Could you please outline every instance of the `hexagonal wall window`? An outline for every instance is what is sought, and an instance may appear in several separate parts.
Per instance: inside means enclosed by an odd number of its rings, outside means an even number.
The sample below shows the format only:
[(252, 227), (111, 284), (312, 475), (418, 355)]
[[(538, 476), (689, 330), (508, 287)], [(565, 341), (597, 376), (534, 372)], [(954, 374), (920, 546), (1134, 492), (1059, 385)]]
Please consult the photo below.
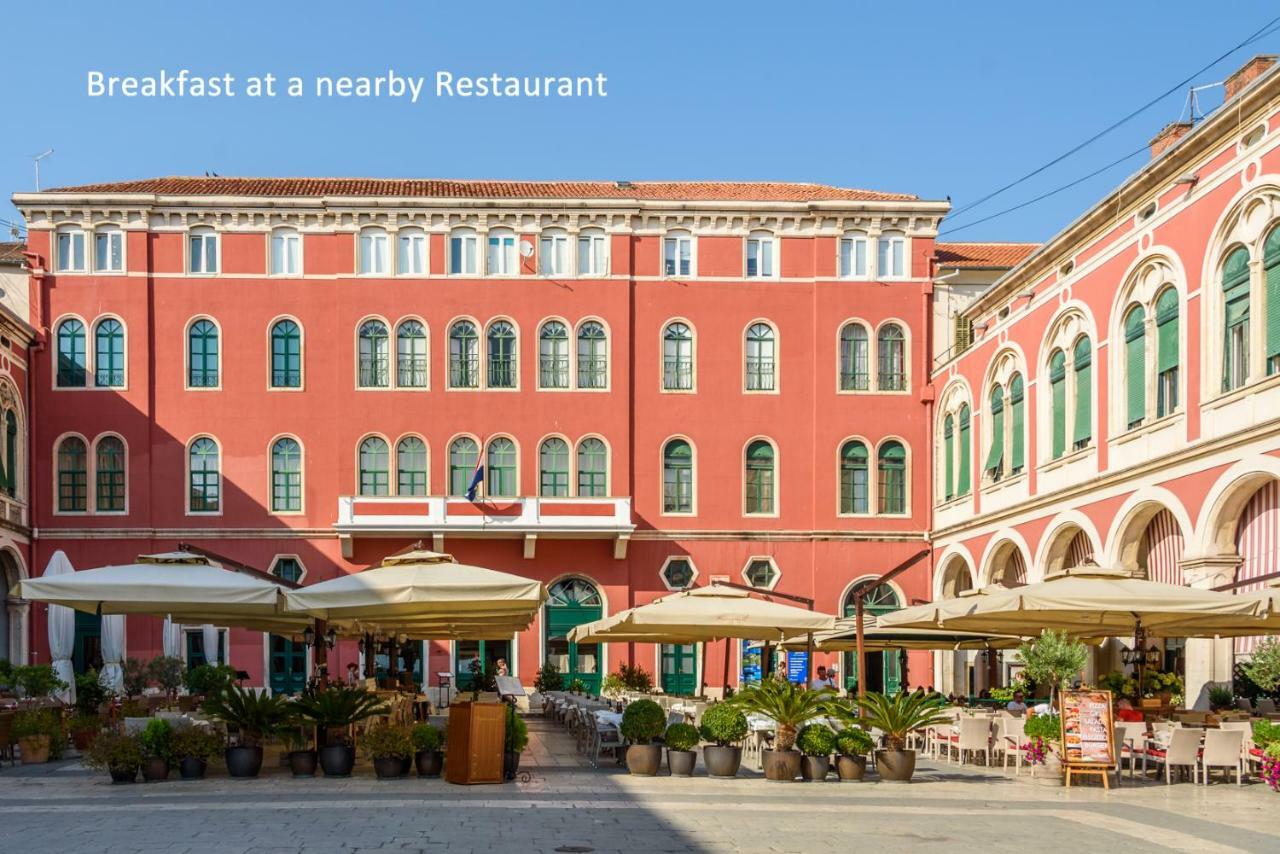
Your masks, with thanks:
[(780, 573), (772, 558), (753, 558), (748, 563), (743, 572), (744, 579), (750, 586), (763, 589), (772, 589), (778, 580)]
[(668, 558), (660, 572), (660, 576), (665, 586), (672, 591), (684, 590), (691, 587), (697, 574), (696, 569), (691, 561), (685, 558), (673, 557)]

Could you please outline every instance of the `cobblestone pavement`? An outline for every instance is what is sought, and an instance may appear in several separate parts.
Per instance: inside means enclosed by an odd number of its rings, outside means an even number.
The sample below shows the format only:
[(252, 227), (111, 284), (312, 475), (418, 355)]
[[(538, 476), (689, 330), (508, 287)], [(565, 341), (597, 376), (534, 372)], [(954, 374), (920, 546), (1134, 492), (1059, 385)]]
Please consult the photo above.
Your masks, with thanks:
[(772, 784), (748, 773), (734, 780), (629, 777), (619, 768), (591, 769), (577, 754), (572, 742), (551, 725), (533, 718), (531, 747), (523, 762), (530, 779), (503, 786), (458, 787), (436, 780), (377, 781), (366, 764), (349, 780), (293, 780), (284, 769), (267, 768), (258, 780), (236, 780), (214, 775), (203, 781), (112, 786), (103, 773), (86, 771), (76, 761), (0, 769), (0, 851), (24, 854), (64, 851), (173, 854), (238, 854), (386, 852), (583, 852), (688, 851), (795, 852), (853, 850), (861, 847), (899, 851), (1010, 851), (1077, 850), (1280, 851), (1280, 797), (1262, 785), (1129, 783), (1108, 793), (1095, 784), (1067, 790), (998, 771), (923, 762), (912, 785), (865, 783)]

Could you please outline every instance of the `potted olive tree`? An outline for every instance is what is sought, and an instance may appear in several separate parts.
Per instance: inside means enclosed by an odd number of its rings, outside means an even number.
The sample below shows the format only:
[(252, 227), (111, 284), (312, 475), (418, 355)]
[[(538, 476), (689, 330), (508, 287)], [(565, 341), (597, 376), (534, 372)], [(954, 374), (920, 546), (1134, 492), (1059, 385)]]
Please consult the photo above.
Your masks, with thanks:
[(177, 760), (181, 778), (185, 780), (201, 779), (204, 775), (209, 761), (225, 750), (225, 741), (221, 734), (211, 726), (189, 725), (175, 730), (172, 736), (171, 745), (172, 756)]
[(836, 736), (837, 758), (837, 771), (840, 781), (860, 781), (864, 778), (868, 754), (874, 749), (874, 741), (867, 731), (857, 726), (850, 726), (839, 731)]
[(763, 764), (766, 778), (775, 781), (793, 781), (800, 772), (801, 754), (793, 749), (799, 728), (809, 721), (825, 714), (836, 694), (831, 689), (811, 690), (797, 684), (774, 678), (768, 678), (756, 685), (747, 686), (729, 701), (746, 712), (760, 714), (771, 718), (776, 725), (773, 749), (763, 751)]
[(143, 760), (142, 751), (137, 738), (133, 736), (107, 731), (98, 736), (89, 747), (85, 757), (85, 764), (90, 768), (108, 771), (113, 783), (135, 783), (139, 768)]
[(653, 742), (663, 733), (665, 724), (665, 713), (659, 704), (651, 700), (643, 699), (630, 703), (624, 711), (620, 729), (622, 735), (631, 743), (625, 756), (630, 774), (641, 776), (655, 776), (661, 765), (662, 746)]
[(817, 723), (804, 726), (798, 733), (796, 744), (802, 754), (801, 775), (805, 782), (824, 781), (830, 770), (830, 757), (836, 746), (836, 737), (834, 732), (827, 724)]
[(353, 725), (386, 712), (387, 706), (374, 695), (362, 687), (329, 686), (320, 691), (300, 697), (294, 704), (300, 714), (314, 722), (323, 741), (319, 751), (319, 763), (326, 776), (348, 777), (354, 767), (355, 751), (351, 741), (350, 730)]
[(64, 737), (58, 716), (50, 709), (24, 709), (15, 713), (12, 724), (12, 735), (19, 745), (22, 765), (47, 763), (51, 755), (60, 755), (61, 741)]
[(142, 770), (144, 781), (150, 782), (163, 781), (168, 777), (172, 761), (172, 742), (173, 728), (167, 719), (153, 718), (147, 724), (139, 736), (139, 744), (143, 753)]
[(906, 739), (911, 732), (950, 720), (942, 711), (946, 702), (940, 698), (933, 698), (923, 693), (899, 693), (892, 696), (874, 692), (858, 699), (858, 704), (862, 711), (861, 723), (867, 727), (879, 729), (884, 733), (886, 747), (875, 754), (876, 768), (883, 782), (909, 782), (915, 770), (916, 751), (906, 749)]
[(290, 715), (290, 705), (284, 698), (241, 688), (233, 685), (205, 702), (205, 711), (238, 731), (238, 743), (225, 749), (225, 760), (231, 777), (257, 777), (263, 760), (263, 742), (276, 731)]
[(699, 730), (692, 725), (685, 723), (674, 723), (667, 727), (664, 737), (668, 753), (668, 766), (672, 775), (688, 777), (692, 776), (696, 763), (697, 754), (695, 750), (700, 741)]
[(748, 735), (748, 724), (745, 714), (731, 703), (722, 702), (711, 706), (704, 711), (700, 726), (700, 734), (703, 740), (713, 742), (703, 748), (703, 759), (709, 775), (715, 777), (735, 777), (741, 765), (741, 748), (738, 744)]
[(380, 723), (370, 728), (362, 737), (361, 748), (372, 761), (377, 779), (396, 779), (402, 777), (407, 773), (413, 753), (413, 743), (409, 732), (406, 728), (389, 723)]
[(425, 722), (416, 725), (411, 732), (411, 737), (415, 751), (415, 763), (417, 772), (420, 777), (439, 777), (443, 767), (443, 750), (446, 733), (440, 728)]

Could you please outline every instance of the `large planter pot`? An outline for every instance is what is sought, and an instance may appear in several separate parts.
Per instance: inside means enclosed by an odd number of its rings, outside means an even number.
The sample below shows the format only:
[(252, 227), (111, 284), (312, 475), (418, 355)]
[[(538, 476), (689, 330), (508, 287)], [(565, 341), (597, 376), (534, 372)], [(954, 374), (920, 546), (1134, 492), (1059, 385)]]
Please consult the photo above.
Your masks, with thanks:
[(763, 767), (765, 778), (772, 781), (791, 782), (799, 775), (802, 756), (797, 750), (763, 750)]
[(289, 767), (294, 777), (315, 777), (318, 761), (317, 752), (313, 750), (302, 750), (300, 751), (291, 751), (288, 755)]
[(668, 765), (672, 775), (688, 777), (692, 776), (696, 763), (697, 756), (696, 751), (668, 750)]
[(876, 768), (882, 782), (908, 783), (913, 775), (916, 762), (916, 750), (901, 750), (885, 749), (875, 752)]
[(801, 777), (807, 782), (824, 781), (830, 770), (830, 757), (825, 755), (821, 756), (814, 756), (804, 755), (801, 762)]
[(238, 745), (226, 748), (225, 753), (225, 759), (229, 775), (238, 778), (252, 778), (258, 776), (263, 762), (263, 750), (261, 746)]
[(865, 756), (840, 755), (837, 759), (836, 764), (838, 776), (841, 781), (862, 781), (865, 775), (867, 760)]
[(390, 757), (375, 757), (373, 761), (374, 770), (378, 779), (396, 779), (402, 777), (406, 770), (404, 762), (401, 757), (394, 756)]
[(344, 746), (326, 746), (319, 749), (319, 764), (326, 776), (337, 777), (349, 777), (355, 764), (355, 748)]
[(650, 744), (646, 745), (633, 745), (627, 749), (626, 760), (629, 772), (633, 775), (642, 776), (655, 776), (660, 768), (662, 755), (662, 746), (657, 744)]
[(43, 764), (48, 762), (51, 748), (51, 741), (49, 735), (38, 735), (34, 736), (25, 736), (18, 739), (23, 765), (32, 764)]
[(736, 777), (741, 765), (741, 747), (709, 745), (703, 748), (703, 761), (709, 776), (716, 777)]
[(112, 768), (108, 770), (113, 784), (135, 783), (138, 771), (138, 767), (131, 767), (129, 768)]
[(168, 778), (170, 769), (166, 759), (158, 757), (149, 757), (143, 760), (142, 769), (143, 779), (147, 782), (154, 782), (163, 781)]
[(439, 777), (443, 767), (443, 753), (439, 751), (418, 751), (415, 756), (415, 763), (418, 776), (423, 777)]
[(188, 780), (203, 779), (207, 768), (207, 761), (197, 757), (183, 757), (179, 762), (180, 779)]
[(77, 750), (83, 753), (89, 749), (96, 738), (98, 734), (98, 730), (74, 730), (72, 733), (72, 740)]

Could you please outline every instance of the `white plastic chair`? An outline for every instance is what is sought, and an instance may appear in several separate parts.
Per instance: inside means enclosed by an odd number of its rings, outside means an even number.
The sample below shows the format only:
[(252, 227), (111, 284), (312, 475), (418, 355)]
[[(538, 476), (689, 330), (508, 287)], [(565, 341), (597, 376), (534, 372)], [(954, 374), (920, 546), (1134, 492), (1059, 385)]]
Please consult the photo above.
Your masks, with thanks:
[(966, 752), (971, 754), (975, 752), (985, 754), (986, 760), (986, 766), (991, 767), (991, 732), (992, 722), (988, 717), (963, 717), (959, 722), (959, 739), (955, 742), (960, 764), (965, 764), (965, 756)]
[(1171, 784), (1171, 771), (1174, 766), (1190, 767), (1194, 784), (1197, 780), (1200, 739), (1202, 731), (1188, 728), (1175, 728), (1172, 732), (1172, 738), (1167, 748), (1148, 748), (1148, 754), (1159, 764), (1163, 765), (1167, 785)]
[(1129, 770), (1130, 778), (1134, 777), (1138, 757), (1142, 756), (1144, 775), (1146, 770), (1146, 722), (1121, 722), (1115, 723), (1115, 731), (1121, 736), (1116, 753), (1117, 768), (1120, 768), (1123, 756), (1127, 753), (1129, 761)]
[(1277, 714), (1277, 707), (1272, 699), (1264, 697), (1259, 697), (1255, 705), (1257, 712), (1263, 715), (1272, 715)]
[(1002, 768), (1007, 771), (1010, 754), (1016, 756), (1015, 775), (1020, 775), (1021, 769), (1026, 748), (1028, 746), (1025, 731), (1026, 720), (1022, 718), (1008, 718), (1003, 725), (1003, 730), (1000, 736), (1003, 749)]
[(1201, 769), (1204, 784), (1208, 786), (1209, 768), (1217, 767), (1235, 770), (1237, 786), (1241, 785), (1244, 768), (1243, 749), (1245, 732), (1240, 729), (1206, 730), (1201, 758)]

